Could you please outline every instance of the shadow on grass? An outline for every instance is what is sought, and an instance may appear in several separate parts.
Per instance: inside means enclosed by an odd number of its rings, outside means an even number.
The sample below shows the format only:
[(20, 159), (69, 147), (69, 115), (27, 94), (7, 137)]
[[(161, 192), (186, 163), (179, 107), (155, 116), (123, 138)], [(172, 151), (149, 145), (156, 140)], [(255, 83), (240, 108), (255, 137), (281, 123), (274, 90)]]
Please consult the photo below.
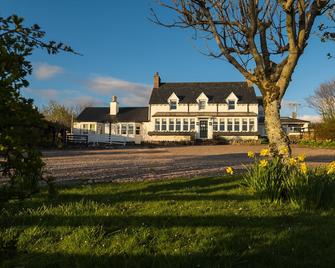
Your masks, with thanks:
[[(1, 267), (124, 267), (333, 267), (335, 259), (333, 238), (335, 234), (333, 226), (334, 217), (303, 215), (288, 217), (247, 217), (241, 216), (219, 217), (162, 217), (159, 222), (168, 221), (163, 224), (157, 224), (158, 217), (133, 218), (129, 217), (123, 218), (124, 226), (131, 227), (135, 226), (146, 227), (143, 223), (155, 227), (166, 227), (185, 226), (204, 227), (211, 226), (230, 227), (222, 230), (208, 245), (198, 252), (178, 253), (173, 254), (169, 253), (165, 254), (156, 251), (155, 245), (149, 243), (143, 253), (126, 253), (115, 254), (102, 253), (98, 255), (94, 252), (84, 251), (80, 254), (29, 252), (16, 252), (15, 248), (6, 251), (0, 250), (0, 255), (3, 261)], [(84, 224), (88, 219), (84, 217), (72, 217)], [(59, 218), (58, 222), (68, 226), (65, 218)], [(108, 230), (111, 226), (104, 228), (106, 237), (112, 235)], [(102, 224), (98, 221), (93, 224)]]

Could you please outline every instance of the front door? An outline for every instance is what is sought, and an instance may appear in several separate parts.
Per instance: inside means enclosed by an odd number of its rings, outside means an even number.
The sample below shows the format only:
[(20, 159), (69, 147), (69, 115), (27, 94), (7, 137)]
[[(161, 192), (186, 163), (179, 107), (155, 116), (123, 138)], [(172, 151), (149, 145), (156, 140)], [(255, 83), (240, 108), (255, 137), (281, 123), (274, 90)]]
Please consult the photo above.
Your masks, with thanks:
[(206, 120), (200, 120), (200, 139), (207, 139), (208, 137), (208, 121)]

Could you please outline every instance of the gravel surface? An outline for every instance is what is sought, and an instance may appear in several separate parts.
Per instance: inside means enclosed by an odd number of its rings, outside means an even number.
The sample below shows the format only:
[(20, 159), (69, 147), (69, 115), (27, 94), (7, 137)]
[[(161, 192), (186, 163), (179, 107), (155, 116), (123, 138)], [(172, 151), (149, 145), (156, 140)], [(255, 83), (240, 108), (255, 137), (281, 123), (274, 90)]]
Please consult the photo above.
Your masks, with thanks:
[[(58, 181), (67, 182), (82, 181), (89, 182), (120, 181), (127, 181), (157, 179), (180, 177), (205, 176), (224, 174), (226, 166), (231, 166), (235, 169), (240, 170), (251, 162), (245, 154), (249, 151), (258, 152), (266, 146), (250, 145), (217, 145), (213, 146), (196, 146), (153, 148), (134, 148), (95, 150), (82, 150), (48, 151), (43, 153), (47, 171)], [(335, 160), (335, 149), (321, 149), (293, 147), (293, 155), (304, 154), (307, 156), (306, 161), (311, 165), (316, 165), (322, 163), (327, 163)]]

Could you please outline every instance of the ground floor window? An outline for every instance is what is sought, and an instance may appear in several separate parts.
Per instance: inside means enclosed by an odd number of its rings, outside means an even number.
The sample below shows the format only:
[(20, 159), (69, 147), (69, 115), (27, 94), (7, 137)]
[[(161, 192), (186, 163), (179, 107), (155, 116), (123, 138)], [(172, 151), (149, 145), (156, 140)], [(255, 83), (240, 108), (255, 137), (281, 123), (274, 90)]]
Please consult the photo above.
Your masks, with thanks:
[(88, 124), (84, 124), (82, 125), (83, 127), (82, 133), (84, 134), (88, 134)]
[(121, 127), (121, 133), (122, 135), (126, 135), (127, 133), (127, 125), (126, 124), (122, 124)]
[(132, 124), (128, 124), (128, 133), (129, 135), (133, 135), (134, 133), (134, 125)]
[(250, 132), (254, 132), (255, 130), (255, 120), (253, 119), (249, 119), (249, 130)]
[(238, 131), (236, 132), (240, 131), (240, 120), (238, 119), (234, 119), (234, 131)]
[(213, 131), (218, 131), (218, 120), (217, 119), (213, 119)]
[(176, 131), (181, 131), (181, 120), (180, 119), (176, 119)]
[(220, 119), (220, 131), (225, 131), (225, 119), (221, 118), (223, 119)]
[(245, 118), (243, 118), (242, 121), (242, 131), (248, 131), (248, 120)]
[(160, 131), (160, 119), (155, 119), (155, 131)]
[(166, 119), (162, 119), (162, 123), (161, 128), (162, 131), (166, 131), (167, 129), (167, 120)]
[(154, 130), (157, 131), (169, 131), (174, 132), (174, 131), (178, 132), (183, 131), (194, 131), (195, 129), (195, 119), (183, 118), (156, 118), (154, 122)]
[(227, 122), (227, 131), (232, 131), (233, 129), (233, 120), (232, 119), (228, 119)]
[(136, 127), (136, 135), (140, 135), (140, 127), (138, 124)]
[(169, 131), (174, 131), (175, 129), (175, 123), (174, 119), (169, 119)]
[(189, 120), (188, 119), (184, 119), (183, 122), (183, 131), (188, 131), (189, 127)]
[(190, 131), (194, 131), (195, 129), (195, 119), (190, 119)]

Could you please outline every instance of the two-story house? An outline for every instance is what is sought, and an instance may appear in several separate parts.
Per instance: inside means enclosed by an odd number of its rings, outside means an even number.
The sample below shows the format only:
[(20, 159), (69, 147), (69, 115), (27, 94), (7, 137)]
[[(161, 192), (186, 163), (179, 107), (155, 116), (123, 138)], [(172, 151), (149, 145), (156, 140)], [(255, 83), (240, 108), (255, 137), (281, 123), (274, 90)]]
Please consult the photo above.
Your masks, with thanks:
[(258, 103), (253, 86), (246, 82), (220, 82), (162, 83), (157, 72), (154, 76), (154, 83), (148, 107), (119, 107), (117, 99), (114, 95), (109, 107), (88, 107), (83, 110), (74, 124), (74, 134), (88, 135), (88, 142), (104, 142), (119, 141), (139, 143), (143, 141), (149, 142), (166, 141), (187, 141), (197, 139), (205, 140), (223, 137), (227, 139), (258, 139)]

